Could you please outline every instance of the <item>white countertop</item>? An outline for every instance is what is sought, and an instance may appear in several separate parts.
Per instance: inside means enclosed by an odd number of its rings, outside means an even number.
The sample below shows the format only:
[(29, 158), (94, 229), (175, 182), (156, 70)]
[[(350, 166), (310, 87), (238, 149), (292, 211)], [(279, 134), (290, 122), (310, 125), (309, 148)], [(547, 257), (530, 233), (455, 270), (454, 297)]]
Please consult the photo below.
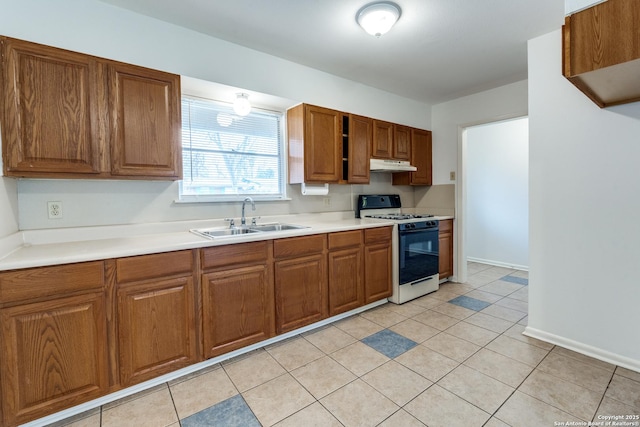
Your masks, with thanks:
[[(228, 223), (221, 219), (141, 224), (21, 231), (0, 239), (0, 271), (24, 268), (89, 261), (205, 247), (324, 233), (393, 225), (395, 222), (384, 220), (356, 219), (352, 211), (330, 213), (287, 215), (283, 216), (263, 217), (258, 224), (278, 222), (300, 225), (308, 228), (274, 232), (253, 233), (229, 237), (210, 239), (191, 233), (189, 229), (196, 229), (218, 227), (228, 227)], [(453, 216), (437, 216), (433, 219), (449, 219)]]

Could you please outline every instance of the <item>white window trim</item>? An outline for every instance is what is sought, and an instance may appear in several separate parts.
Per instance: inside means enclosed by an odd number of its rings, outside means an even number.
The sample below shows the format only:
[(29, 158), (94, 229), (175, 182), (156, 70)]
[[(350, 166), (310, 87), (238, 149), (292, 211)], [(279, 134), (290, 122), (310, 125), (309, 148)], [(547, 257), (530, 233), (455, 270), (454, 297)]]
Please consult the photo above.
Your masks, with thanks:
[[(178, 181), (178, 196), (173, 203), (180, 204), (218, 203), (242, 202), (246, 197), (250, 197), (255, 201), (267, 201), (271, 202), (286, 201), (292, 200), (288, 195), (288, 147), (285, 141), (287, 137), (286, 129), (286, 112), (275, 108), (255, 107), (254, 108), (267, 112), (282, 114), (282, 119), (280, 123), (282, 139), (280, 143), (282, 182), (282, 193), (278, 195), (238, 194), (236, 195), (231, 194), (221, 195), (185, 195), (181, 194), (180, 188), (182, 180)], [(182, 97), (197, 99), (222, 103), (229, 103), (227, 102), (195, 95), (182, 94)], [(182, 143), (180, 148), (182, 152)]]

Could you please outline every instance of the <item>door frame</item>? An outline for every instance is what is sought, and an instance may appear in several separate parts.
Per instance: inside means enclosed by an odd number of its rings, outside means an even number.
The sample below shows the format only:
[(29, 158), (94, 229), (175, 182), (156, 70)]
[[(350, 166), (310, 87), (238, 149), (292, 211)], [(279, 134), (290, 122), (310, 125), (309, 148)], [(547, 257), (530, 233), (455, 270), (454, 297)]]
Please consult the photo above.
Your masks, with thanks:
[(454, 269), (456, 281), (464, 283), (468, 280), (467, 264), (466, 260), (467, 256), (466, 245), (466, 226), (467, 222), (465, 213), (467, 201), (467, 177), (466, 168), (468, 163), (467, 154), (467, 129), (471, 127), (495, 123), (522, 118), (529, 117), (528, 112), (514, 112), (514, 113), (502, 115), (486, 119), (464, 123), (458, 125), (458, 148), (457, 171), (455, 194), (456, 229), (455, 238), (455, 246)]

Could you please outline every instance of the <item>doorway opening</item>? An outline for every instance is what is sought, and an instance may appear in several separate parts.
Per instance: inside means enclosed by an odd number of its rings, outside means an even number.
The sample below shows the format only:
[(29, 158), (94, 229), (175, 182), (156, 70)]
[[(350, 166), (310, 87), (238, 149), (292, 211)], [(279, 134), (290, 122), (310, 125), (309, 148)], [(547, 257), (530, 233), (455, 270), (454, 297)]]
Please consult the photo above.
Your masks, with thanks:
[(528, 270), (529, 263), (528, 224), (528, 116), (493, 122), (473, 125), (461, 128), (461, 156), (459, 168), (462, 187), (459, 196), (459, 206), (463, 221), (458, 221), (459, 235), (458, 268), (459, 280), (465, 281), (467, 277), (466, 265), (468, 261), (523, 270)]

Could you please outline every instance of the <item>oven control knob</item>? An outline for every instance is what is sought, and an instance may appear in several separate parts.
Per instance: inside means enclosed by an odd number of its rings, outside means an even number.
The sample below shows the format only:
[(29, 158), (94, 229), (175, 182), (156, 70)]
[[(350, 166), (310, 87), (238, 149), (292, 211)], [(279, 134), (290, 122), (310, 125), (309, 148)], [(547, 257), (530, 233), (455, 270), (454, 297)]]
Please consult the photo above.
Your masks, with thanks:
[(410, 228), (415, 229), (416, 225), (413, 223), (411, 223), (409, 224)]

